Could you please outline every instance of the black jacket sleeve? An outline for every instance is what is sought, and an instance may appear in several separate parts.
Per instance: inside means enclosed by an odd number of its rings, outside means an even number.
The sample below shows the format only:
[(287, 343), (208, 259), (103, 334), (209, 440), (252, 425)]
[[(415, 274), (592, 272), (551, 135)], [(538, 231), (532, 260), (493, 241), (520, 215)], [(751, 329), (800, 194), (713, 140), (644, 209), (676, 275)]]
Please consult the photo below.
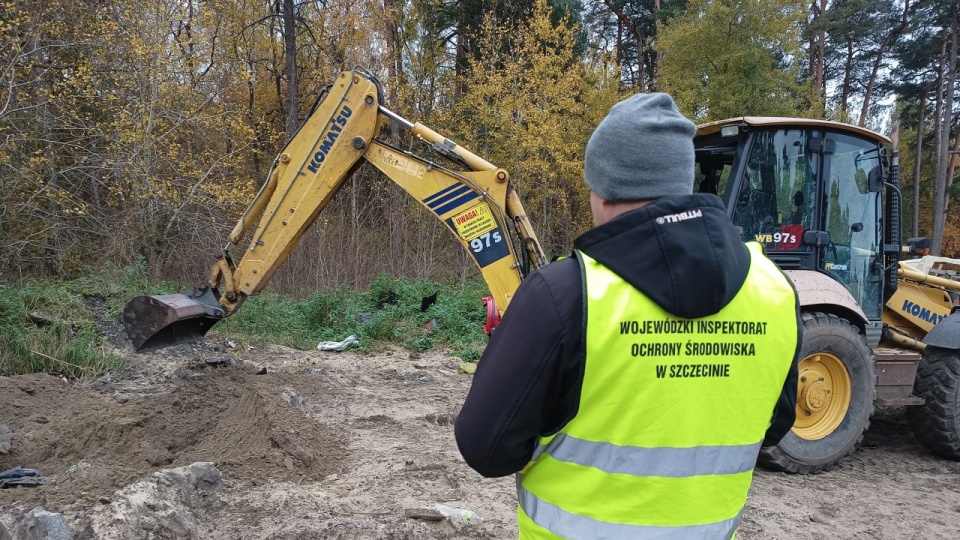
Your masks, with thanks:
[(540, 435), (548, 435), (561, 429), (576, 413), (582, 379), (582, 367), (577, 350), (582, 342), (580, 308), (582, 304), (579, 269), (575, 260), (562, 260), (554, 263), (525, 279), (510, 304), (479, 362), (472, 386), (456, 422), (455, 433), (458, 446), (467, 464), (485, 477), (504, 476), (518, 472), (528, 463)]
[(797, 301), (797, 343), (794, 357), (792, 361), (780, 396), (774, 410), (770, 425), (766, 432), (762, 446), (772, 446), (778, 444), (791, 429), (795, 421), (798, 384), (798, 365), (803, 335), (803, 322), (800, 312), (799, 301)]

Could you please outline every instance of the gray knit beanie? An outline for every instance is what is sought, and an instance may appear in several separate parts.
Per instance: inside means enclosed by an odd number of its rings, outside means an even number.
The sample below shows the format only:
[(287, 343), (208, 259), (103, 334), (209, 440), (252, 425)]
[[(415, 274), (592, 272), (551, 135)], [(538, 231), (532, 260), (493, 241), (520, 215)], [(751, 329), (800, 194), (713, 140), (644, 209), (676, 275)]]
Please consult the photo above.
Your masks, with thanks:
[(695, 125), (680, 113), (671, 97), (667, 93), (636, 94), (614, 105), (606, 117), (595, 130), (588, 142), (585, 155), (585, 181), (592, 191), (606, 201), (631, 201), (692, 193), (694, 178), (694, 151), (692, 139), (696, 129)]

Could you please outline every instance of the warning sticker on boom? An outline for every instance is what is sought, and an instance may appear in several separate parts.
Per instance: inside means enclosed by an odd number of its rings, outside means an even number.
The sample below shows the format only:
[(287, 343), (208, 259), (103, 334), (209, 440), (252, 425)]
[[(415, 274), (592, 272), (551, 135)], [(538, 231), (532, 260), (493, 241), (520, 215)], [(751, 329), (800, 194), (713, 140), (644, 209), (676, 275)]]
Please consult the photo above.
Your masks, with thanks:
[(417, 178), (423, 178), (426, 172), (426, 168), (418, 163), (396, 154), (385, 150), (382, 154), (382, 160), (385, 164), (390, 165), (408, 174)]
[(469, 241), (491, 231), (497, 227), (496, 223), (487, 204), (481, 203), (453, 217), (452, 221), (459, 234), (465, 241)]

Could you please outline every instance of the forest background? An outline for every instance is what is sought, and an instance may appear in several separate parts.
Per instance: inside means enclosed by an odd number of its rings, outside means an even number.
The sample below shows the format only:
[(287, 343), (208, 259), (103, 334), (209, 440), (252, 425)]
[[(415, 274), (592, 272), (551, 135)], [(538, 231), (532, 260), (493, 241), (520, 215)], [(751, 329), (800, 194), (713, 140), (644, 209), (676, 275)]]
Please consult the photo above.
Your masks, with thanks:
[[(426, 124), (510, 172), (549, 256), (568, 253), (574, 238), (590, 226), (588, 195), (582, 181), (582, 155), (588, 136), (613, 103), (634, 92), (669, 91), (687, 115), (699, 122), (744, 115), (802, 116), (844, 121), (885, 132), (899, 121), (905, 236), (932, 236), (936, 253), (960, 257), (960, 212), (948, 211), (960, 195), (955, 182), (960, 104), (956, 98), (958, 3), (947, 0), (275, 0), (0, 0), (0, 280), (39, 276), (71, 279), (104, 265), (145, 267), (151, 278), (201, 282), (237, 218), (264, 181), (275, 154), (303, 120), (321, 90), (342, 70), (363, 65), (383, 82), (389, 109)], [(442, 225), (372, 168), (362, 167), (336, 196), (272, 283), (274, 290), (292, 294), (368, 285), (380, 271), (410, 279), (465, 280), (479, 273)], [(423, 144), (400, 134), (399, 145), (416, 153), (425, 150)]]

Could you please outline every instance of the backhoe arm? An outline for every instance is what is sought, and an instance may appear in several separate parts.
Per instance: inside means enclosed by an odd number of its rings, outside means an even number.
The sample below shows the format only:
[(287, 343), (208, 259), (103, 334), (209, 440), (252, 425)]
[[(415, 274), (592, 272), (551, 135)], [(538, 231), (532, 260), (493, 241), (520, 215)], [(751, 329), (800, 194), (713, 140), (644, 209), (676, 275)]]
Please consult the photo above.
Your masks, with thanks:
[[(236, 312), (247, 298), (261, 291), (284, 263), (301, 238), (363, 158), (369, 162), (406, 191), (446, 225), (474, 259), (490, 289), (498, 314), (505, 310), (524, 275), (547, 262), (506, 170), (500, 169), (421, 124), (412, 124), (380, 105), (382, 93), (375, 78), (361, 71), (343, 72), (308, 119), (275, 160), (268, 179), (230, 234), (230, 242), (217, 258), (207, 282), (188, 294), (136, 297), (124, 309), (124, 325), (136, 349), (150, 349), (199, 339), (219, 320)], [(468, 171), (453, 171), (377, 139), (383, 118), (396, 122)], [(230, 248), (239, 244), (260, 216), (250, 243), (237, 264), (231, 255)]]

